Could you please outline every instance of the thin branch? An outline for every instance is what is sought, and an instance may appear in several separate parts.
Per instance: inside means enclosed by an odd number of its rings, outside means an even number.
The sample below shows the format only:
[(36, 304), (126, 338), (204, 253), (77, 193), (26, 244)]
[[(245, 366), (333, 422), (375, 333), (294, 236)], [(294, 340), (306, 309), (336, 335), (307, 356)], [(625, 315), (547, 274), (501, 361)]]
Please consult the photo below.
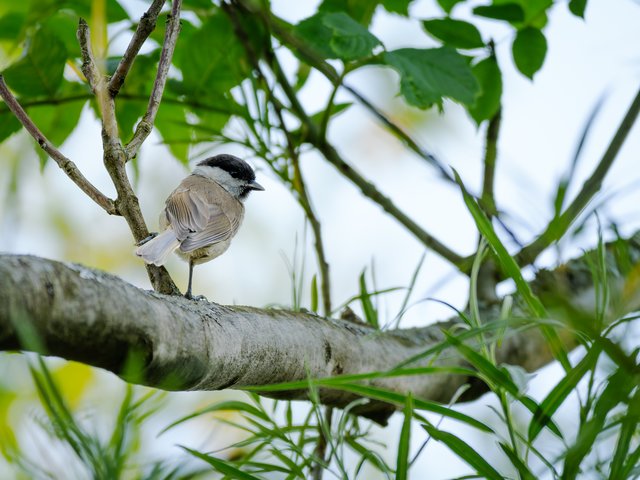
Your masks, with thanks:
[(167, 24), (163, 46), (158, 66), (158, 70), (150, 97), (147, 109), (143, 117), (137, 126), (133, 138), (126, 147), (126, 152), (127, 160), (134, 158), (142, 144), (151, 132), (164, 90), (172, 60), (177, 40), (180, 30), (180, 13), (182, 0), (173, 0), (171, 13), (168, 17)]
[(353, 87), (343, 83), (343, 76), (338, 73), (334, 67), (321, 58), (306, 44), (291, 34), (291, 25), (269, 12), (258, 10), (248, 2), (242, 2), (244, 8), (259, 14), (268, 25), (273, 34), (282, 42), (299, 55), (326, 77), (334, 86), (341, 86), (350, 93), (366, 108), (397, 138), (421, 158), (425, 160), (437, 170), (440, 176), (451, 183), (455, 183), (449, 169), (438, 160), (434, 155), (423, 148), (406, 132), (381, 111)]
[(114, 146), (120, 143), (115, 112), (115, 105), (113, 99), (108, 91), (108, 83), (106, 77), (99, 69), (92, 52), (89, 27), (85, 20), (80, 17), (78, 26), (77, 35), (81, 51), (81, 55), (83, 60), (82, 67), (82, 71), (86, 78), (99, 104), (102, 120), (102, 125), (103, 143), (106, 150), (108, 144)]
[(119, 214), (114, 201), (101, 192), (80, 172), (75, 163), (61, 153), (44, 135), (33, 122), (19, 103), (9, 90), (2, 75), (0, 75), (0, 94), (7, 106), (38, 144), (57, 164), (65, 173), (81, 190), (110, 215), (115, 215)]
[[(103, 160), (105, 167), (111, 178), (117, 193), (115, 204), (118, 211), (125, 219), (136, 243), (141, 241), (150, 234), (141, 211), (138, 199), (129, 180), (126, 170), (126, 154), (119, 136), (115, 112), (115, 99), (110, 95), (106, 78), (99, 70), (93, 57), (91, 49), (89, 28), (84, 20), (80, 19), (77, 35), (81, 50), (83, 60), (82, 69), (101, 107), (102, 121)], [(165, 268), (161, 266), (144, 264), (153, 288), (157, 291), (168, 294), (177, 294), (179, 291)]]
[(335, 168), (359, 188), (364, 195), (376, 203), (397, 220), (427, 247), (435, 252), (464, 272), (468, 267), (469, 261), (456, 253), (427, 232), (403, 212), (386, 196), (348, 164), (342, 158), (336, 150), (326, 139), (321, 137), (317, 126), (310, 118), (298, 100), (296, 95), (273, 52), (269, 51), (265, 53), (279, 83), (291, 104), (292, 110), (303, 124), (307, 134), (306, 140), (316, 147)]
[(603, 181), (634, 124), (640, 112), (640, 89), (631, 104), (602, 158), (593, 173), (585, 182), (581, 190), (572, 202), (561, 215), (553, 219), (542, 234), (518, 253), (516, 258), (520, 265), (524, 266), (533, 263), (542, 252), (554, 242), (561, 238), (595, 195), (600, 191)]
[(495, 215), (496, 211), (496, 204), (494, 194), (494, 189), (495, 173), (497, 153), (497, 144), (501, 122), (501, 108), (496, 113), (490, 120), (487, 128), (485, 145), (484, 168), (483, 187), (481, 197), (481, 204), (489, 217)]
[(109, 82), (108, 89), (112, 98), (116, 97), (124, 83), (125, 79), (135, 60), (143, 44), (155, 28), (158, 16), (166, 0), (154, 0), (150, 7), (142, 16), (134, 34), (125, 52)]
[[(324, 316), (332, 313), (330, 269), (325, 252), (322, 234), (321, 224), (313, 208), (307, 190), (305, 181), (299, 164), (299, 152), (288, 128), (285, 122), (281, 103), (272, 101), (275, 112), (286, 139), (287, 149), (294, 168), (294, 178), (292, 184), (293, 190), (296, 194), (299, 203), (303, 209), (312, 229), (315, 241), (314, 243), (319, 267)], [(236, 34), (242, 43), (255, 72), (263, 82), (269, 99), (275, 99), (275, 94), (268, 84), (267, 80), (260, 67), (259, 57), (253, 48), (247, 34), (237, 16), (236, 10), (228, 4), (223, 3), (222, 8), (231, 20)]]

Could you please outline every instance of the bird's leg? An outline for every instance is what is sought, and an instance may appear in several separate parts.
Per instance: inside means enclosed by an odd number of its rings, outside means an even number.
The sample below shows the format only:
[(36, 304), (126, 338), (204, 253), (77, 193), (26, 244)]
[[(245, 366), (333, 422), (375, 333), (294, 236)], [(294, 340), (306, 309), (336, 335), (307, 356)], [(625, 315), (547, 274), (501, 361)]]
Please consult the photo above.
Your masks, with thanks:
[(188, 299), (192, 299), (192, 281), (194, 264), (193, 259), (189, 259), (189, 269), (188, 286), (187, 290), (184, 296)]

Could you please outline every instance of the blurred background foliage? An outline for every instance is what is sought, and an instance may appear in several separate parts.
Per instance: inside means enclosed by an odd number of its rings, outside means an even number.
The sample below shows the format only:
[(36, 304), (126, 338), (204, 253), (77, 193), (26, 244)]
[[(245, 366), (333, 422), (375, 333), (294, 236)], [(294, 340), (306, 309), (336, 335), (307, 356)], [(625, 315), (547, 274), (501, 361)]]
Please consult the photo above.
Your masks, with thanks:
[[(454, 314), (447, 306), (427, 300), (434, 297), (463, 310), (477, 293), (467, 274), (482, 232), (493, 251), (515, 254), (560, 216), (595, 167), (629, 103), (638, 79), (638, 2), (570, 1), (410, 1), (234, 2), (222, 5), (208, 0), (185, 0), (173, 66), (152, 135), (128, 170), (151, 230), (163, 201), (191, 163), (223, 149), (252, 160), (269, 196), (248, 201), (245, 226), (229, 253), (195, 274), (207, 297), (217, 302), (286, 306), (336, 314), (345, 303), (376, 327), (424, 325)], [(482, 374), (494, 393), (473, 404), (454, 407), (494, 429), (490, 435), (438, 415), (420, 413), (410, 396), (400, 398), (406, 416), (396, 415), (387, 431), (338, 411), (329, 425), (319, 406), (272, 402), (235, 392), (167, 394), (125, 385), (110, 374), (77, 364), (3, 353), (0, 364), (0, 477), (29, 478), (210, 478), (214, 470), (230, 478), (306, 478), (319, 460), (313, 453), (321, 436), (329, 439), (327, 478), (450, 478), (475, 472), (488, 478), (630, 478), (637, 475), (637, 371), (623, 368), (625, 360), (636, 366), (633, 320), (620, 321), (615, 339), (623, 353), (616, 360), (602, 354), (605, 323), (615, 320), (606, 295), (613, 275), (637, 286), (636, 258), (624, 269), (606, 267), (604, 246), (590, 268), (600, 296), (592, 319), (600, 319), (602, 330), (586, 332), (583, 347), (569, 355), (573, 370), (553, 364), (533, 378), (519, 370), (498, 368), (488, 348), (475, 355), (450, 340)], [(148, 2), (104, 0), (0, 0), (0, 71), (35, 123), (103, 191), (112, 196), (113, 187), (102, 166), (98, 107), (80, 70), (76, 30), (79, 16), (89, 21), (94, 52), (105, 75), (113, 72)], [(97, 209), (44, 156), (4, 105), (0, 105), (0, 249), (74, 261), (115, 273), (136, 284), (149, 287), (124, 222)], [(534, 267), (552, 265), (597, 244), (599, 239), (625, 238), (638, 228), (638, 134), (621, 151), (603, 189), (565, 236), (559, 231)], [(127, 143), (145, 110), (164, 36), (167, 5), (116, 100), (120, 137)], [(487, 129), (502, 114), (498, 159), (491, 195), (480, 195), (487, 177)], [(518, 396), (525, 390), (557, 424), (561, 437), (549, 431)], [(463, 201), (449, 166), (460, 172), (460, 182), (480, 199)], [(382, 213), (391, 204), (422, 226), (412, 230), (407, 221)], [(180, 286), (186, 282), (186, 267), (173, 260), (167, 265)], [(447, 248), (434, 255), (421, 230), (441, 239)], [(500, 293), (514, 292), (514, 282), (498, 284)], [(535, 268), (516, 269), (521, 278), (532, 278)], [(370, 180), (388, 200), (368, 190)], [(497, 256), (501, 267), (509, 263), (509, 255)], [(481, 319), (469, 318), (470, 328), (478, 328)], [(591, 215), (597, 206), (601, 228)], [(325, 250), (319, 260), (318, 237)]]

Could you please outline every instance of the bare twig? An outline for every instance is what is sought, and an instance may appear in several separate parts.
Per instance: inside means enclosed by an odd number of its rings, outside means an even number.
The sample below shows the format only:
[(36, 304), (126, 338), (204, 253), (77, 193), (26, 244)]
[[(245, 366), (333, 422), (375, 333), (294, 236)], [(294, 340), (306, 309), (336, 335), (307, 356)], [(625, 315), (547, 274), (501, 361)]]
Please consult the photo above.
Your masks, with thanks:
[(602, 158), (593, 173), (585, 182), (582, 188), (573, 201), (562, 214), (552, 220), (543, 233), (518, 253), (516, 258), (520, 265), (528, 265), (534, 262), (540, 253), (553, 243), (562, 237), (596, 193), (600, 191), (604, 179), (635, 122), (640, 111), (640, 89), (631, 104)]
[(108, 89), (112, 98), (117, 96), (133, 63), (143, 44), (155, 28), (158, 16), (166, 0), (154, 0), (150, 7), (142, 16), (134, 34), (119, 64), (109, 82)]
[(366, 108), (397, 138), (421, 158), (425, 160), (437, 170), (441, 177), (450, 182), (455, 183), (449, 169), (438, 160), (434, 155), (423, 148), (406, 132), (375, 106), (353, 87), (343, 83), (343, 76), (336, 71), (334, 67), (321, 58), (306, 44), (293, 35), (291, 27), (288, 23), (269, 12), (258, 10), (248, 2), (242, 2), (243, 6), (254, 13), (258, 13), (268, 25), (274, 35), (281, 41), (303, 58), (321, 73), (336, 87), (341, 86), (350, 93)]
[(180, 29), (180, 13), (182, 0), (173, 0), (171, 13), (168, 17), (164, 42), (158, 66), (158, 70), (150, 97), (147, 109), (143, 117), (137, 126), (133, 138), (126, 147), (126, 154), (127, 160), (134, 158), (142, 144), (151, 132), (163, 93)]
[(481, 204), (485, 211), (489, 217), (495, 215), (496, 211), (496, 206), (494, 193), (495, 170), (497, 154), (497, 144), (501, 122), (501, 110), (500, 108), (492, 118), (491, 118), (487, 127), (485, 147), (484, 166), (483, 188), (481, 196)]
[(294, 168), (294, 178), (292, 184), (292, 188), (311, 226), (314, 236), (316, 254), (319, 266), (321, 288), (324, 314), (328, 316), (332, 313), (330, 270), (329, 264), (326, 257), (322, 237), (321, 224), (312, 206), (299, 163), (299, 152), (284, 119), (281, 102), (276, 101), (275, 93), (269, 86), (260, 66), (259, 58), (249, 40), (248, 35), (237, 18), (237, 12), (230, 5), (222, 3), (222, 8), (229, 17), (234, 26), (234, 30), (244, 47), (255, 72), (263, 82), (269, 98), (273, 106), (281, 128), (286, 137), (287, 149)]
[(0, 75), (0, 94), (7, 106), (13, 113), (31, 136), (35, 139), (38, 144), (57, 164), (75, 184), (97, 204), (109, 214), (114, 215), (119, 214), (114, 201), (106, 196), (101, 192), (80, 172), (75, 163), (61, 153), (44, 135), (33, 122), (9, 90), (2, 75)]
[[(103, 124), (102, 132), (103, 150), (103, 160), (105, 167), (111, 178), (117, 193), (115, 204), (118, 211), (126, 220), (135, 241), (139, 242), (148, 236), (149, 232), (140, 208), (138, 199), (131, 185), (126, 170), (126, 154), (119, 136), (115, 112), (115, 104), (114, 99), (109, 92), (106, 78), (100, 71), (93, 57), (90, 44), (90, 34), (88, 26), (84, 20), (80, 19), (77, 34), (82, 54), (83, 62), (82, 69), (100, 104)], [(153, 288), (157, 291), (168, 294), (180, 293), (173, 281), (164, 267), (145, 264), (146, 269)]]
[(307, 140), (318, 149), (333, 166), (339, 170), (342, 175), (358, 186), (362, 193), (380, 206), (403, 225), (409, 231), (425, 245), (464, 272), (468, 270), (469, 261), (456, 253), (427, 232), (397, 207), (388, 197), (383, 194), (371, 183), (359, 174), (355, 169), (345, 162), (333, 146), (321, 137), (317, 126), (310, 118), (298, 100), (296, 95), (273, 52), (269, 50), (266, 54), (273, 71), (280, 85), (291, 104), (292, 110), (301, 121), (307, 133)]
[(89, 27), (85, 20), (80, 17), (78, 26), (77, 35), (81, 51), (83, 61), (82, 66), (82, 71), (86, 78), (99, 103), (102, 121), (103, 144), (106, 146), (120, 144), (118, 129), (115, 112), (115, 105), (113, 99), (108, 91), (108, 83), (105, 75), (100, 70), (95, 60), (92, 52)]

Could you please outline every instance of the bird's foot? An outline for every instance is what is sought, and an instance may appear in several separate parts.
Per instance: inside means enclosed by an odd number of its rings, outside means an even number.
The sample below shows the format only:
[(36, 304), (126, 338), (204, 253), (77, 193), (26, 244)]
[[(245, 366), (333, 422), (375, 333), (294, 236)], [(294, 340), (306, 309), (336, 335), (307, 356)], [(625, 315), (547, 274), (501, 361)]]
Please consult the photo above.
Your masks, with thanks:
[(208, 301), (208, 299), (203, 295), (199, 295), (193, 296), (190, 291), (187, 291), (184, 295), (185, 298), (190, 300), (199, 301)]
[(158, 235), (158, 232), (151, 232), (150, 235), (143, 239), (135, 245), (138, 246), (138, 247), (143, 245), (148, 242), (154, 238)]

